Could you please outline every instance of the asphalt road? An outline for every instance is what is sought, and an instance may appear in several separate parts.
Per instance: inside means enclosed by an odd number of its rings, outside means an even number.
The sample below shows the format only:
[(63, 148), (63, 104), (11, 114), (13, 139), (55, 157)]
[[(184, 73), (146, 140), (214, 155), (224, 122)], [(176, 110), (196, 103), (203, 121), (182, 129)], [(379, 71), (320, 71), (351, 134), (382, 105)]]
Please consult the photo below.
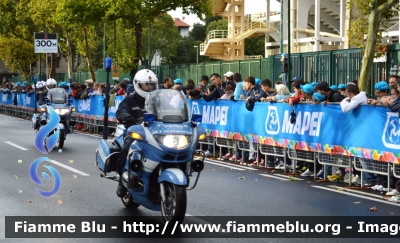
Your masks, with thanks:
[[(115, 194), (117, 183), (100, 177), (95, 167), (95, 151), (100, 140), (100, 136), (78, 133), (68, 134), (62, 154), (54, 151), (47, 155), (40, 153), (34, 146), (35, 133), (29, 121), (0, 114), (0, 151), (2, 168), (0, 170), (0, 241), (9, 242), (54, 242), (54, 239), (5, 239), (5, 216), (87, 216), (89, 221), (91, 216), (160, 216), (160, 212), (156, 212), (140, 207), (134, 211), (127, 210)], [(325, 216), (389, 216), (398, 217), (400, 213), (400, 204), (388, 202), (381, 194), (371, 191), (348, 190), (344, 191), (337, 190), (345, 184), (319, 183), (310, 178), (298, 178), (293, 181), (279, 171), (261, 169), (219, 161), (207, 161), (196, 188), (188, 193), (187, 222), (197, 221), (189, 216)], [(29, 166), (38, 157), (47, 157), (56, 163), (42, 162), (57, 168), (62, 180), (61, 190), (51, 198), (42, 197), (35, 190), (36, 186), (29, 177)], [(186, 239), (162, 240), (162, 242), (267, 242), (337, 242), (343, 239), (206, 239)], [(56, 239), (60, 242), (124, 242), (129, 240), (119, 239)], [(131, 239), (128, 241), (151, 242), (161, 239)], [(52, 179), (41, 189), (50, 190), (53, 184)], [(347, 242), (360, 242), (361, 239), (348, 239)], [(377, 241), (375, 239), (362, 239), (363, 242)], [(374, 205), (378, 211), (368, 211)]]

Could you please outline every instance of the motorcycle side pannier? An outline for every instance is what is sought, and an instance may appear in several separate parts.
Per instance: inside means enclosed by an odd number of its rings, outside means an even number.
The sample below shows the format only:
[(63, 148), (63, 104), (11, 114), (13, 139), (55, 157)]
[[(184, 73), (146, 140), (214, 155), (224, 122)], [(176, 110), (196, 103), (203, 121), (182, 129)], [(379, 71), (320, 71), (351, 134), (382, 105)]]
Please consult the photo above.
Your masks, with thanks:
[(100, 146), (96, 153), (96, 157), (97, 165), (98, 168), (105, 173), (111, 172), (117, 170), (117, 163), (119, 155), (121, 149), (118, 143), (113, 140), (106, 140), (102, 139), (100, 143)]

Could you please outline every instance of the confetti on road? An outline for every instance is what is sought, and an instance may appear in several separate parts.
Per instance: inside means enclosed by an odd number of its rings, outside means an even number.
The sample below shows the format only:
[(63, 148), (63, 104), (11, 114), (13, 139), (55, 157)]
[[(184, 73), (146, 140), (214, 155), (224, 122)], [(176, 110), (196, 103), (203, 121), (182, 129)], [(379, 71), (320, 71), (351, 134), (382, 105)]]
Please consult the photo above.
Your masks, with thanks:
[(18, 160), (18, 163), (22, 163), (22, 160)]
[(356, 202), (353, 203), (357, 204), (360, 204), (362, 202), (360, 201)]
[(14, 175), (15, 178), (18, 178), (18, 176)]
[(59, 205), (63, 203), (62, 200), (58, 200), (58, 203)]
[(76, 173), (75, 175), (74, 173), (73, 178), (76, 179), (77, 177)]
[(70, 163), (73, 163), (75, 161), (73, 160), (69, 160)]
[(243, 180), (246, 178), (242, 176), (243, 177), (239, 177), (238, 179)]
[(377, 211), (377, 210), (376, 206), (369, 208), (369, 211)]
[(29, 200), (28, 203), (31, 204), (34, 202), (31, 200)]
[(18, 190), (18, 193), (22, 193), (22, 190)]

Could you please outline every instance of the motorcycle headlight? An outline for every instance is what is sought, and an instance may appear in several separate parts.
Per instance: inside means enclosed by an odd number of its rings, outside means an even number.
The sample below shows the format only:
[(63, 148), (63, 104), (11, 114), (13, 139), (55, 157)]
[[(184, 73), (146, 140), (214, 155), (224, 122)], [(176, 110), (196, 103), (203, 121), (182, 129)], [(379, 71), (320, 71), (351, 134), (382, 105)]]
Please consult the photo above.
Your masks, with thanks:
[(57, 114), (61, 116), (64, 115), (68, 114), (69, 113), (69, 109), (67, 108), (61, 108), (57, 109), (54, 109), (54, 110)]
[(154, 135), (155, 137), (158, 141), (160, 143), (167, 147), (171, 148), (178, 149), (178, 150), (186, 148), (191, 142), (192, 136), (178, 135)]

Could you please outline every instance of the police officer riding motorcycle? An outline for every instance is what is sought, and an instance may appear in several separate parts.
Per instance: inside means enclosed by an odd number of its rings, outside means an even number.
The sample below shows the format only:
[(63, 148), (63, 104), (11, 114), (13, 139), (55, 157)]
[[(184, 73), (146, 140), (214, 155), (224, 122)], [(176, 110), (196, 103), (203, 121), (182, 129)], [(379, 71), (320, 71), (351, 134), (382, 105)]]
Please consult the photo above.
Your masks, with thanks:
[[(153, 91), (157, 89), (158, 80), (156, 75), (151, 70), (145, 69), (137, 72), (134, 78), (133, 83), (135, 91), (132, 95), (126, 96), (124, 100), (120, 104), (116, 113), (117, 120), (126, 127), (133, 125), (143, 123), (143, 115), (146, 111), (145, 106), (145, 100), (149, 92)], [(126, 193), (126, 189), (122, 183), (122, 171), (125, 165), (126, 159), (131, 145), (135, 140), (127, 135), (124, 142), (124, 146), (121, 151), (118, 158), (118, 174), (120, 175), (119, 184), (117, 190), (117, 195), (122, 198)]]

